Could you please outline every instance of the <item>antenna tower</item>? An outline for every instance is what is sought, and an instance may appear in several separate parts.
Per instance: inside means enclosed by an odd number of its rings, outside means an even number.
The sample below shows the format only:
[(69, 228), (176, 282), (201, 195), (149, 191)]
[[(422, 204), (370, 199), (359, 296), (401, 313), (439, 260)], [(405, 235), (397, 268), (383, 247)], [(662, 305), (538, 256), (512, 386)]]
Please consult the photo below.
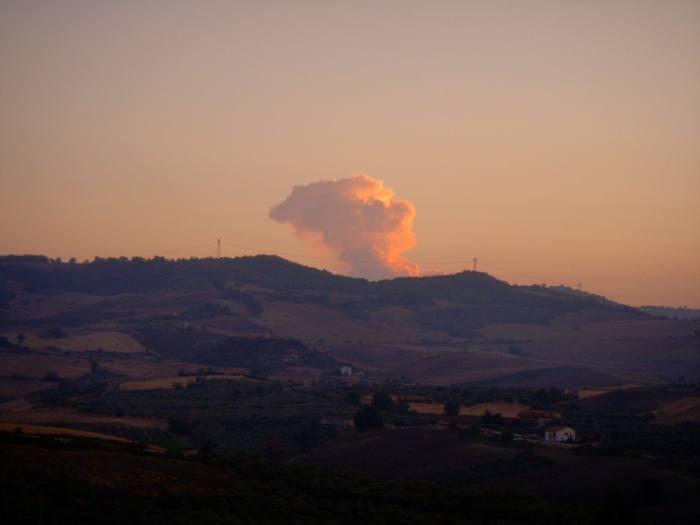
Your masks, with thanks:
[(217, 242), (217, 250), (216, 257), (217, 259), (221, 258), (221, 252), (220, 243), (220, 239), (218, 239)]
[(578, 283), (577, 286), (578, 291), (581, 292), (582, 292), (582, 283)]
[(473, 272), (477, 272), (477, 258), (474, 258), (473, 261)]

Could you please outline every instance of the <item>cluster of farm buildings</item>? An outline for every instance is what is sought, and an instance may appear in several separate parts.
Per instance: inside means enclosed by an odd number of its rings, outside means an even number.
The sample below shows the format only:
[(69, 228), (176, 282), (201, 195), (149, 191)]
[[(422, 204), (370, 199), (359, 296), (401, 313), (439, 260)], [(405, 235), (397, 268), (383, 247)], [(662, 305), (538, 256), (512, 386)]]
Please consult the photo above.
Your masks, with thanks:
[[(540, 434), (535, 434), (527, 436), (521, 435), (514, 435), (516, 439), (532, 441), (543, 441), (547, 443), (573, 443), (576, 439), (576, 430), (570, 427), (554, 426), (545, 427), (543, 438)], [(533, 425), (540, 428), (552, 423), (553, 417), (553, 413), (542, 410), (529, 410), (518, 413), (518, 417), (526, 424)], [(339, 417), (329, 416), (320, 419), (319, 424), (323, 426), (341, 429), (354, 428), (354, 420), (346, 417)], [(485, 434), (498, 436), (500, 432), (486, 430)]]

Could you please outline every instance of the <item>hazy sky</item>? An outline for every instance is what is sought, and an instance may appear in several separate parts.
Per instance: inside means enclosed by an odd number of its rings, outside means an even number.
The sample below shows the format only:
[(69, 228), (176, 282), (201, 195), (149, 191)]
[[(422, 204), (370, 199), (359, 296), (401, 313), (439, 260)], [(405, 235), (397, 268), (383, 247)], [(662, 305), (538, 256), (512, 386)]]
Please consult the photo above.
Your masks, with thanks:
[(223, 256), (274, 253), (311, 266), (340, 269), (268, 216), (269, 209), (287, 199), (294, 186), (362, 173), (380, 181), (414, 206), (416, 247), (402, 255), (425, 271), (458, 272), (478, 256), (480, 269), (512, 283), (582, 284), (584, 289), (624, 303), (700, 307), (700, 1), (563, 2), (559, 1), (318, 1), (130, 1), (42, 2), (0, 0), (0, 254), (43, 254), (64, 259), (162, 254), (170, 258), (214, 255), (220, 237)]

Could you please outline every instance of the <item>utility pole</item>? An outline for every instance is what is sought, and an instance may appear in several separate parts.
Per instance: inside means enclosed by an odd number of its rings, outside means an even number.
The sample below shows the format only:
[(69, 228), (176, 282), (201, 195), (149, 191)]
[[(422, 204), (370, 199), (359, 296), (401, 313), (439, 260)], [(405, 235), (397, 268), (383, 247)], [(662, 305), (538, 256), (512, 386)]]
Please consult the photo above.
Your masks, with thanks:
[(221, 252), (220, 243), (220, 239), (218, 239), (217, 244), (217, 250), (216, 257), (217, 259), (221, 258)]
[(473, 261), (473, 272), (477, 272), (477, 258), (474, 258)]

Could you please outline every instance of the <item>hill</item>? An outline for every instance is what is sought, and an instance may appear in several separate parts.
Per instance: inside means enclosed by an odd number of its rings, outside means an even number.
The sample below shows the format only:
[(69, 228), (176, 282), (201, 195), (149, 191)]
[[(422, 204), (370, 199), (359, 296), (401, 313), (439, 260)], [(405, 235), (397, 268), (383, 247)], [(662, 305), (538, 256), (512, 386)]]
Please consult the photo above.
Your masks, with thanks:
[[(12, 380), (12, 374), (26, 376), (38, 390), (43, 374), (54, 373), (60, 376), (97, 365), (129, 381), (177, 375), (178, 370), (228, 366), (273, 370), (296, 365), (329, 371), (343, 362), (374, 380), (401, 376), (424, 383), (577, 388), (671, 381), (690, 382), (700, 380), (699, 339), (690, 322), (656, 319), (631, 307), (536, 286), (513, 286), (484, 273), (467, 271), (452, 275), (372, 281), (336, 275), (271, 256), (212, 259), (100, 259), (84, 264), (56, 262), (41, 256), (0, 256), (0, 359), (10, 391), (26, 391), (30, 384)], [(302, 355), (288, 344), (283, 352), (267, 350), (262, 362), (252, 355), (259, 350), (244, 341), (232, 342), (234, 338), (296, 340), (305, 346)], [(17, 355), (39, 356), (45, 365), (41, 374), (26, 374)]]
[(588, 524), (596, 510), (592, 505), (578, 506), (544, 502), (535, 497), (494, 491), (480, 492), (444, 487), (408, 480), (386, 483), (355, 473), (344, 473), (267, 461), (259, 458), (221, 457), (202, 454), (185, 458), (139, 452), (138, 447), (107, 445), (89, 440), (39, 440), (0, 433), (0, 503), (5, 523), (112, 524), (118, 523), (181, 524), (221, 523), (356, 524), (505, 523), (514, 524)]
[(330, 442), (298, 459), (299, 463), (341, 471), (355, 471), (387, 481), (407, 478), (478, 490), (505, 490), (534, 495), (546, 501), (561, 503), (594, 504), (602, 502), (608, 494), (619, 491), (632, 495), (645, 478), (658, 479), (665, 491), (667, 502), (653, 507), (641, 505), (639, 512), (648, 523), (690, 523), (697, 516), (698, 506), (693, 495), (700, 487), (698, 480), (673, 472), (654, 462), (620, 457), (595, 457), (579, 455), (563, 450), (539, 448), (501, 447), (466, 439), (457, 432), (439, 428), (421, 427), (417, 428), (400, 428), (365, 434), (348, 443)]
[[(578, 490), (582, 496), (569, 499), (594, 510), (609, 491), (621, 486), (631, 499), (646, 477), (658, 477), (670, 500), (644, 513), (649, 522), (670, 523), (688, 511), (690, 484), (664, 468), (685, 472), (697, 467), (696, 381), (700, 380), (698, 322), (657, 318), (625, 306), (539, 287), (512, 286), (483, 273), (467, 272), (451, 275), (372, 282), (335, 275), (269, 256), (196, 260), (99, 259), (86, 264), (62, 263), (39, 256), (0, 257), (0, 419), (8, 428), (41, 426), (112, 435), (128, 440), (129, 454), (139, 454), (139, 442), (168, 449), (171, 459), (97, 451), (81, 455), (70, 449), (84, 446), (67, 434), (49, 442), (33, 436), (5, 435), (11, 446), (0, 450), (4, 464), (20, 475), (34, 476), (42, 488), (58, 473), (72, 472), (55, 487), (69, 486), (77, 495), (59, 522), (73, 523), (86, 504), (82, 489), (104, 491), (91, 510), (122, 509), (112, 500), (141, 494), (141, 509), (153, 509), (152, 523), (181, 516), (183, 508), (210, 508), (200, 499), (164, 496), (185, 489), (201, 493), (220, 488), (221, 470), (172, 461), (185, 450), (213, 461), (211, 454), (287, 454), (293, 461), (342, 470), (349, 468), (392, 481), (389, 485), (362, 478), (383, 495), (350, 508), (356, 522), (372, 522), (361, 505), (391, 502), (397, 485), (414, 494), (418, 484), (396, 480), (408, 477), (439, 484), (419, 485), (433, 495), (473, 489), (533, 491), (555, 506)], [(514, 416), (522, 406), (547, 407), (559, 401), (560, 423), (575, 427), (587, 444), (583, 457), (544, 450), (528, 456), (518, 443), (509, 448), (479, 441), (470, 425), (480, 422), (485, 405)], [(277, 492), (287, 478), (311, 491), (290, 494), (336, 504), (343, 492), (326, 494), (322, 486), (356, 478), (357, 474), (318, 474), (297, 466), (281, 471), (239, 458), (231, 476), (263, 475), (261, 493)], [(329, 415), (351, 419), (363, 403), (380, 391), (396, 402), (382, 414), (392, 426), (407, 426), (370, 435), (324, 427), (319, 421)], [(39, 487), (29, 483), (11, 493), (21, 502), (11, 508), (30, 523), (21, 503)], [(151, 494), (153, 475), (167, 471), (175, 476), (157, 486), (160, 494)], [(446, 403), (460, 403), (465, 414), (452, 417), (443, 413)], [(447, 423), (449, 418), (462, 429), (442, 430), (427, 426), (437, 420)], [(243, 508), (252, 523), (266, 517), (256, 506)], [(50, 454), (26, 449), (33, 442), (50, 447)], [(327, 511), (309, 507), (321, 522), (329, 522)], [(116, 478), (134, 486), (111, 492)], [(509, 417), (502, 424), (516, 431), (521, 421)], [(231, 485), (238, 491), (251, 488), (247, 478)], [(203, 477), (203, 485), (189, 483), (192, 472)], [(643, 454), (657, 456), (657, 465), (639, 458)], [(219, 510), (234, 503), (212, 499)], [(396, 516), (394, 522), (411, 522), (411, 516)], [(411, 411), (418, 404), (436, 410)], [(16, 486), (10, 476), (2, 488)], [(275, 522), (292, 521), (275, 514)], [(525, 522), (547, 522), (539, 516)]]
[(351, 298), (341, 306), (351, 316), (362, 316), (371, 310), (391, 306), (403, 307), (420, 313), (420, 323), (446, 331), (468, 332), (494, 322), (546, 323), (554, 316), (586, 309), (617, 310), (633, 314), (636, 310), (621, 305), (601, 304), (593, 298), (572, 296), (539, 287), (524, 287), (512, 286), (483, 273), (467, 271), (452, 275), (415, 278), (400, 278), (375, 282), (342, 276), (290, 262), (276, 256), (261, 255), (252, 257), (167, 260), (161, 257), (146, 260), (139, 258), (100, 259), (84, 264), (54, 262), (40, 256), (0, 256), (0, 286), (3, 290), (6, 311), (15, 289), (31, 293), (42, 291), (63, 291), (102, 296), (160, 291), (205, 291), (213, 288), (222, 290), (228, 282), (238, 287), (250, 285), (272, 292), (272, 299), (295, 302), (325, 302), (328, 298), (311, 292), (363, 295), (361, 300)]

